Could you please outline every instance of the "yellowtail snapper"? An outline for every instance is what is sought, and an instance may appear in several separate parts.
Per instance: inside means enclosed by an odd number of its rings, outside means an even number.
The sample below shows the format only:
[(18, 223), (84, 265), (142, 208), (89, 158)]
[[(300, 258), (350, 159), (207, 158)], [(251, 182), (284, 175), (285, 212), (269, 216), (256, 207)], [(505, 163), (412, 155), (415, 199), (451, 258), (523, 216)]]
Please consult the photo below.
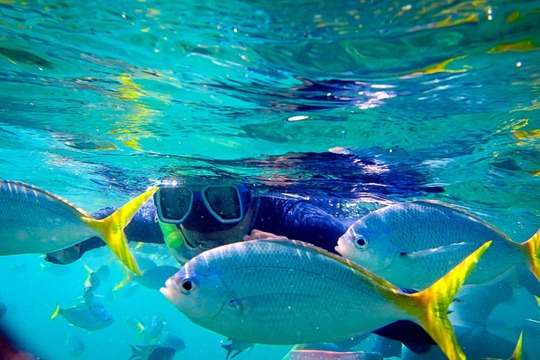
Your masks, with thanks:
[(0, 221), (2, 229), (0, 236), (0, 255), (8, 255), (32, 253), (45, 253), (57, 251), (71, 246), (94, 236), (98, 236), (104, 240), (114, 253), (130, 270), (139, 275), (140, 271), (136, 261), (129, 249), (123, 230), (140, 207), (158, 190), (154, 187), (148, 190), (130, 201), (105, 219), (99, 220), (62, 198), (43, 190), (27, 184), (19, 182), (3, 180), (0, 184)]
[(448, 308), (462, 284), (492, 242), (485, 243), (448, 273), (425, 290), (411, 294), (401, 290), (385, 280), (374, 275), (363, 268), (336, 255), (302, 242), (282, 240), (257, 240), (230, 244), (209, 250), (190, 260), (174, 276), (167, 280), (166, 287), (160, 290), (177, 308), (196, 324), (241, 342), (282, 345), (342, 341), (377, 329), (401, 319), (415, 321), (421, 325), (450, 359), (463, 359), (465, 355), (458, 344), (447, 314)]

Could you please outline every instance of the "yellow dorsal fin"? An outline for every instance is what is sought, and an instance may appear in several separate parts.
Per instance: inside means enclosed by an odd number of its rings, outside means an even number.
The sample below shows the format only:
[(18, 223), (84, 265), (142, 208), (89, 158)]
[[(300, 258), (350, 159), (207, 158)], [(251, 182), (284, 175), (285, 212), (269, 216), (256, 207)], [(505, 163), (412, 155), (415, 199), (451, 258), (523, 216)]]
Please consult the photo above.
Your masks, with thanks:
[(409, 313), (416, 318), (445, 354), (450, 360), (461, 359), (465, 359), (465, 355), (458, 343), (454, 333), (452, 325), (447, 315), (448, 309), (466, 278), (475, 267), (479, 259), (491, 244), (492, 242), (488, 241), (462, 261), (445, 275), (425, 290), (414, 294), (407, 295), (415, 304), (402, 307)]
[(129, 249), (128, 242), (123, 230), (127, 225), (135, 214), (140, 208), (159, 188), (153, 187), (131, 200), (105, 219), (100, 220), (89, 218), (84, 218), (88, 225), (100, 233), (103, 239), (115, 254), (131, 271), (137, 275), (141, 274), (140, 270), (136, 261)]

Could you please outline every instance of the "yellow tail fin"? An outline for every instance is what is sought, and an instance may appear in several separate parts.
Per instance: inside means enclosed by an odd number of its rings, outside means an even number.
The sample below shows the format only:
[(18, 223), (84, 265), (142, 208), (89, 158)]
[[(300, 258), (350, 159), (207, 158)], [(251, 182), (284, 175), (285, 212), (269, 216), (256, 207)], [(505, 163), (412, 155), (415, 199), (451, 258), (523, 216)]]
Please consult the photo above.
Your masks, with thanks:
[(54, 312), (52, 314), (50, 318), (51, 320), (57, 317), (60, 313), (61, 309), (60, 310), (60, 305), (57, 305)]
[(509, 360), (521, 360), (523, 359), (522, 346), (523, 335), (523, 331), (522, 330), (519, 337), (514, 351)]
[(130, 201), (105, 219), (99, 220), (91, 218), (86, 220), (92, 228), (101, 233), (103, 239), (111, 249), (116, 256), (133, 272), (137, 275), (141, 274), (137, 263), (130, 251), (128, 246), (128, 242), (123, 230), (127, 225), (135, 214), (140, 208), (159, 188), (153, 187)]
[[(125, 275), (123, 280), (115, 285), (112, 290), (115, 291), (117, 291), (124, 287), (133, 280), (133, 277), (130, 272), (123, 267), (124, 271), (124, 275)], [(143, 273), (139, 274), (140, 275)]]
[(540, 228), (530, 239), (520, 245), (522, 249), (525, 252), (529, 259), (529, 263), (528, 265), (530, 269), (540, 282)]
[(458, 343), (453, 330), (452, 325), (447, 315), (448, 309), (466, 278), (475, 267), (479, 259), (491, 244), (493, 242), (489, 241), (476, 250), (445, 275), (425, 290), (408, 296), (416, 303), (411, 308), (407, 308), (407, 311), (416, 318), (449, 359), (465, 359), (465, 355)]

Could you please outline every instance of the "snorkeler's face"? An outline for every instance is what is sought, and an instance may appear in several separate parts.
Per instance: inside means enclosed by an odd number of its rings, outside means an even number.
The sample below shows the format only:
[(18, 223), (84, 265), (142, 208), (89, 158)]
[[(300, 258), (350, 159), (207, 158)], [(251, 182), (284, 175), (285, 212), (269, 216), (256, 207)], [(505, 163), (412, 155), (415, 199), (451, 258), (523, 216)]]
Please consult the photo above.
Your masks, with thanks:
[(243, 241), (243, 237), (249, 233), (254, 213), (254, 206), (250, 206), (244, 219), (236, 225), (228, 229), (224, 230), (208, 231), (208, 229), (201, 231), (190, 229), (181, 225), (182, 231), (187, 241), (196, 247), (199, 247), (205, 250), (213, 248), (222, 245), (236, 242)]
[(182, 224), (184, 228), (208, 233), (216, 231), (227, 230), (241, 222), (251, 201), (251, 194), (250, 189), (243, 186), (215, 185), (201, 187), (167, 186), (162, 187), (154, 194), (154, 201), (156, 205), (158, 216), (161, 222), (175, 224)]

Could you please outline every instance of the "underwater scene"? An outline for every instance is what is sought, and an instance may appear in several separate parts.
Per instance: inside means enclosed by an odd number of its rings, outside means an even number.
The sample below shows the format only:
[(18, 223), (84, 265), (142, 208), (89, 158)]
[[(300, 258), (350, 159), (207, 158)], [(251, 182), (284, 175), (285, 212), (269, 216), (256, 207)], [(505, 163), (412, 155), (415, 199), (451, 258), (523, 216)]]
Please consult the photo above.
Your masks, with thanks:
[(1, 0), (0, 11), (0, 359), (90, 360), (253, 359), (540, 359), (540, 1), (374, 0), (122, 1)]

